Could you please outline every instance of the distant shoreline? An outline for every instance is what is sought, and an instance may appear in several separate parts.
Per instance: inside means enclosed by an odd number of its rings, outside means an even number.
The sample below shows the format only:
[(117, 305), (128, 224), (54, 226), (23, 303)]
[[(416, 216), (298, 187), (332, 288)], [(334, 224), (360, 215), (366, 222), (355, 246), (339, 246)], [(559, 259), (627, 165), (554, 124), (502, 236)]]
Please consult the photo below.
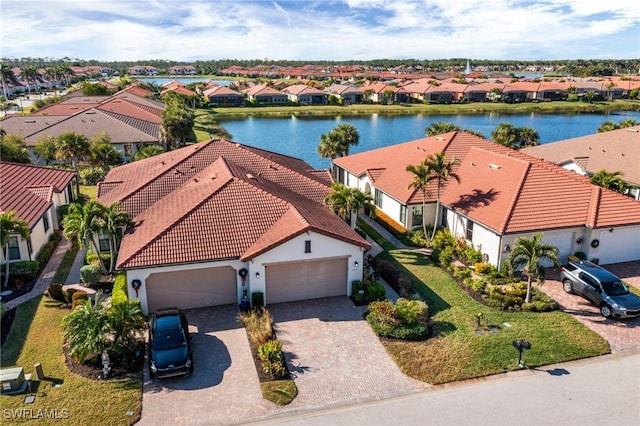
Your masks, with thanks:
[(377, 114), (388, 115), (448, 115), (463, 114), (467, 115), (492, 113), (507, 114), (527, 114), (531, 113), (548, 114), (587, 114), (592, 113), (599, 114), (617, 111), (640, 111), (640, 101), (621, 100), (592, 103), (558, 101), (550, 102), (530, 102), (514, 104), (477, 102), (464, 104), (435, 104), (431, 105), (417, 104), (398, 104), (390, 105), (368, 104), (361, 104), (345, 106), (254, 106), (198, 109), (195, 115), (213, 114), (216, 119), (241, 119), (251, 116), (255, 117), (326, 116), (352, 116)]

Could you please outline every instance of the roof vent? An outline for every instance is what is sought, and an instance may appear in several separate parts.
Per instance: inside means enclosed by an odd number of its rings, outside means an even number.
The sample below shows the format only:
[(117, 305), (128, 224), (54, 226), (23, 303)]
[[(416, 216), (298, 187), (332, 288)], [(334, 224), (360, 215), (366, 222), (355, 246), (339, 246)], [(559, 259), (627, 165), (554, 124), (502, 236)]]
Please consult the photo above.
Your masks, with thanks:
[(37, 121), (35, 120), (25, 120), (25, 123), (34, 123)]
[(442, 137), (436, 137), (436, 140), (439, 141), (443, 141), (446, 140)]
[(490, 163), (489, 166), (492, 169), (496, 170), (501, 168), (501, 166), (494, 164)]
[(620, 153), (620, 156), (623, 157), (626, 155), (624, 153)]
[(246, 176), (248, 179), (252, 179), (254, 180), (256, 179), (255, 176), (250, 173), (247, 173)]
[(603, 153), (607, 151), (603, 148), (602, 151)]

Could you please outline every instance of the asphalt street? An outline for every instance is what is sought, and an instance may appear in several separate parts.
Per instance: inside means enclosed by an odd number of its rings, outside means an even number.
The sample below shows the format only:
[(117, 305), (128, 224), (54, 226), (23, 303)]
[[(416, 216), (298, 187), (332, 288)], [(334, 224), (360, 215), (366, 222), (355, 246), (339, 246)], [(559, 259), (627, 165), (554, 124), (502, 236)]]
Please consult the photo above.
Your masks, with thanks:
[(267, 425), (431, 425), (578, 425), (582, 426), (599, 425), (635, 426), (640, 425), (640, 351), (636, 350), (528, 370), (522, 370), (486, 378), (433, 387), (427, 390), (385, 400), (368, 401), (353, 405), (335, 407), (311, 412), (289, 413), (250, 424)]

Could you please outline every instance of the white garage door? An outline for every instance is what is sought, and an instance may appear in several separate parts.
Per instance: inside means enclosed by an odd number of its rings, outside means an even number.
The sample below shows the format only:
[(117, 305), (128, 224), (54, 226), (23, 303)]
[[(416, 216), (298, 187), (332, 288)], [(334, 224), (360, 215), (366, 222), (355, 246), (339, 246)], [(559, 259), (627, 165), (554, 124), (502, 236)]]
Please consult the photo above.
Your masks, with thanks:
[(347, 295), (347, 258), (336, 258), (323, 260), (285, 263), (266, 266), (266, 289), (265, 302), (269, 304), (292, 301), (343, 295)]
[(606, 264), (632, 261), (640, 259), (640, 230), (636, 229), (626, 230), (618, 229), (611, 232), (602, 232), (600, 235), (600, 243), (598, 247), (598, 254), (593, 256), (599, 257), (601, 264)]
[[(571, 252), (573, 239), (573, 234), (560, 234), (558, 235), (544, 235), (542, 242), (556, 246), (558, 248), (560, 264), (565, 264), (568, 260), (568, 256), (572, 254)], [(543, 261), (542, 264), (547, 267), (553, 266), (552, 262), (548, 261)]]
[(231, 266), (219, 267), (151, 274), (146, 280), (146, 288), (148, 309), (150, 313), (164, 307), (177, 307), (183, 309), (237, 303), (236, 272)]

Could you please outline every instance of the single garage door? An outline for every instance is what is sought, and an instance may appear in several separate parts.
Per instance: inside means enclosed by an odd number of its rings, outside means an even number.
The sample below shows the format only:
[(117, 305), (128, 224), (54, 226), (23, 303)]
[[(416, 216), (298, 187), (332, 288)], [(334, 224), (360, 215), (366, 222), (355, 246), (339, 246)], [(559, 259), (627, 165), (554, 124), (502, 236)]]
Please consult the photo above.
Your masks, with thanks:
[(152, 274), (146, 279), (146, 288), (148, 308), (149, 312), (155, 312), (158, 308), (169, 307), (178, 307), (182, 309), (237, 303), (236, 272), (231, 266), (208, 268)]
[(599, 258), (601, 264), (606, 264), (624, 262), (638, 260), (638, 253), (640, 249), (640, 232), (638, 229), (626, 230), (622, 228), (611, 232), (602, 232), (600, 235), (598, 254), (593, 256)]
[(314, 261), (292, 262), (266, 266), (266, 292), (265, 299), (268, 304), (343, 295), (347, 295), (347, 258), (335, 258)]

